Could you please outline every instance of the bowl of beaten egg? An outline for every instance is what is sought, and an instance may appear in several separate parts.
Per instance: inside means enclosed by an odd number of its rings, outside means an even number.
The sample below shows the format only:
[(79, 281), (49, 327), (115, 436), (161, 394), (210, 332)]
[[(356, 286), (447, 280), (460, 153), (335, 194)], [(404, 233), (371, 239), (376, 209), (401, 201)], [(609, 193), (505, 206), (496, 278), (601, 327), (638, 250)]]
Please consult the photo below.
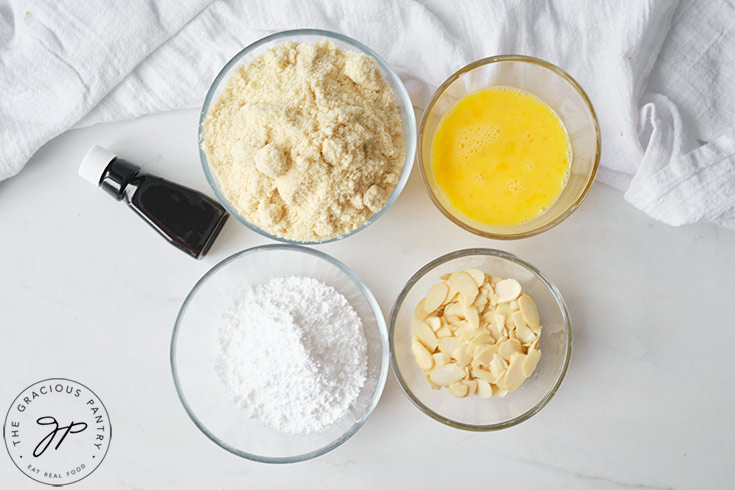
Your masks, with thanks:
[(600, 160), (600, 131), (593, 107), (584, 91), (574, 79), (561, 69), (540, 59), (517, 55), (506, 55), (482, 59), (468, 65), (449, 77), (435, 92), (424, 113), (420, 126), (418, 143), (419, 167), (434, 203), (444, 215), (460, 226), (478, 235), (498, 239), (522, 238), (540, 233), (563, 221), (581, 204), (593, 181)]

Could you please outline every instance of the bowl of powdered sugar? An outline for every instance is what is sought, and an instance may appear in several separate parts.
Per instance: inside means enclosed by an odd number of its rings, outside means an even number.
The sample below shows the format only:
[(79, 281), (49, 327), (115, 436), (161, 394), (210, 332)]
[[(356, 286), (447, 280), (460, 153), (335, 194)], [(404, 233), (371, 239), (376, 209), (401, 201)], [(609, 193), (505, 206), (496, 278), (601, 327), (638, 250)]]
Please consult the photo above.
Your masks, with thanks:
[(206, 177), (220, 201), (236, 219), (264, 236), (287, 243), (324, 243), (350, 236), (378, 219), (398, 197), (408, 179), (414, 161), (416, 141), (416, 123), (411, 101), (401, 80), (375, 52), (356, 41), (340, 34), (311, 29), (301, 29), (273, 34), (253, 43), (234, 56), (219, 73), (208, 91), (200, 116), (199, 135), (200, 158)]
[(177, 392), (188, 414), (205, 435), (228, 451), (251, 460), (273, 463), (286, 463), (306, 460), (324, 454), (344, 442), (360, 428), (376, 405), (384, 387), (388, 368), (387, 330), (382, 313), (372, 293), (348, 268), (328, 255), (296, 245), (267, 245), (239, 252), (217, 264), (195, 285), (182, 306), (175, 325), (171, 348), (171, 364)]

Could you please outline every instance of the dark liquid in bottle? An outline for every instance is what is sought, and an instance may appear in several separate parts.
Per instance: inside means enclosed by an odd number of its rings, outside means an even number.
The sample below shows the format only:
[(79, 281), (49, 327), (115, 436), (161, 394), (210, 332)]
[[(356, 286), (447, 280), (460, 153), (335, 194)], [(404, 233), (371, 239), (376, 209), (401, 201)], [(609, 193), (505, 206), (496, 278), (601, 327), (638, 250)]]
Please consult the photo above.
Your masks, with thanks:
[(101, 188), (119, 200), (125, 199), (138, 214), (172, 244), (193, 257), (198, 258), (206, 254), (228, 217), (226, 210), (217, 202), (202, 193), (158, 177), (139, 173), (140, 168), (123, 159), (115, 158), (107, 167), (100, 180)]
[(129, 204), (149, 223), (174, 245), (192, 256), (197, 257), (206, 254), (218, 233), (225, 223), (228, 215), (219, 203), (196, 191), (157, 177), (147, 176), (138, 184)]

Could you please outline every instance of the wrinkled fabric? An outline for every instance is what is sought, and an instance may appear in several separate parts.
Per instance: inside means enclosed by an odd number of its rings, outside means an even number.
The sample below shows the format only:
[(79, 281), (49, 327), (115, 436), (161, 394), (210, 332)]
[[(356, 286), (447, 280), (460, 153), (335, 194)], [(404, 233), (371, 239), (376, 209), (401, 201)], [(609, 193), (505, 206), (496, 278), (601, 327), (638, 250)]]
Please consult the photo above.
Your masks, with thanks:
[(0, 7), (0, 135), (0, 181), (16, 174), (43, 143), (73, 127), (129, 119), (149, 113), (200, 106), (209, 85), (225, 62), (246, 45), (270, 33), (287, 29), (310, 27), (340, 32), (367, 44), (385, 58), (403, 79), (417, 109), (422, 108), (435, 88), (450, 74), (471, 61), (491, 55), (514, 53), (541, 57), (565, 69), (585, 88), (597, 112), (602, 134), (602, 159), (598, 179), (625, 191), (624, 198), (650, 216), (673, 225), (709, 221), (735, 229), (735, 135), (732, 128), (735, 123), (735, 6), (729, 1), (623, 1), (499, 1), (467, 0), (460, 2), (395, 0), (302, 2), (293, 0), (215, 1), (138, 0), (127, 2), (61, 0), (36, 4), (13, 1)]

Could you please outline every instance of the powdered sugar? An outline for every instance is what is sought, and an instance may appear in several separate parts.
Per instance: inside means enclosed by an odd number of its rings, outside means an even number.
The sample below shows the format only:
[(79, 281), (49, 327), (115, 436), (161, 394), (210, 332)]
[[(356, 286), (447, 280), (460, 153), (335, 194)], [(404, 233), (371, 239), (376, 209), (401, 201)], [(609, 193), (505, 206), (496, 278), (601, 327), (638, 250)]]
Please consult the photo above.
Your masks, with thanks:
[(219, 334), (220, 350), (216, 364), (216, 368), (228, 395), (251, 416), (280, 431), (292, 433), (306, 433), (321, 430), (345, 414), (365, 383), (367, 367), (366, 342), (360, 318), (345, 298), (333, 288), (315, 279), (306, 277), (273, 278), (266, 283), (248, 287), (239, 292)]

